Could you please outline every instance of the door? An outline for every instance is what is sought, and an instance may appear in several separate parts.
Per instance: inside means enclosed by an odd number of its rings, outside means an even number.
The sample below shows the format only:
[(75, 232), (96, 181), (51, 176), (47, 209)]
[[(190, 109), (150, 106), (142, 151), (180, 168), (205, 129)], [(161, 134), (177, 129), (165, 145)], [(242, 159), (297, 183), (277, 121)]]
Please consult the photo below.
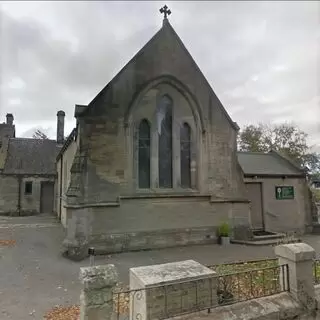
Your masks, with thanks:
[(51, 213), (53, 212), (54, 198), (54, 183), (52, 182), (41, 182), (41, 193), (40, 198), (41, 196), (40, 203), (40, 212), (43, 213)]
[(264, 229), (263, 211), (262, 202), (262, 184), (260, 183), (246, 183), (246, 185), (248, 193), (249, 200), (251, 201), (250, 205), (251, 209), (251, 223), (252, 229), (256, 230), (260, 230)]

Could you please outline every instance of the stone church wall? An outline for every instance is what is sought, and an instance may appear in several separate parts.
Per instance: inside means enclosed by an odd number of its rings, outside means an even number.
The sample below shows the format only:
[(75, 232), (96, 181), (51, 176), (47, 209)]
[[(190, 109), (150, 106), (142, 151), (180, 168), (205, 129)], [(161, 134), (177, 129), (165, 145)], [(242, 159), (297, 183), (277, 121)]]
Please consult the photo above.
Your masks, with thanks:
[[(209, 197), (195, 198), (190, 197), (178, 199), (162, 198), (146, 199), (122, 199), (119, 207), (97, 207), (73, 209), (68, 208), (68, 219), (67, 238), (73, 239), (76, 233), (86, 234), (89, 243), (99, 251), (105, 253), (175, 246), (179, 245), (213, 243), (217, 243), (216, 231), (219, 224), (226, 221), (231, 225), (241, 222), (248, 223), (248, 203), (210, 203)], [(82, 230), (75, 230), (77, 225), (81, 226)]]
[(18, 181), (16, 177), (12, 176), (10, 176), (0, 175), (0, 214), (14, 214), (18, 212)]

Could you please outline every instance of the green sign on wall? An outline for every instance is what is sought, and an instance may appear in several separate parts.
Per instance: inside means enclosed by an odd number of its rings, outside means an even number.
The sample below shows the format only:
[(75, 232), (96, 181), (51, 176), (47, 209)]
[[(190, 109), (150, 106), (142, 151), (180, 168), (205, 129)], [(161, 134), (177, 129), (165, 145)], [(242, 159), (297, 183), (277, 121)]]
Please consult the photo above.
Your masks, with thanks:
[(292, 186), (276, 186), (275, 188), (275, 192), (276, 198), (277, 200), (290, 199), (294, 199), (294, 187)]

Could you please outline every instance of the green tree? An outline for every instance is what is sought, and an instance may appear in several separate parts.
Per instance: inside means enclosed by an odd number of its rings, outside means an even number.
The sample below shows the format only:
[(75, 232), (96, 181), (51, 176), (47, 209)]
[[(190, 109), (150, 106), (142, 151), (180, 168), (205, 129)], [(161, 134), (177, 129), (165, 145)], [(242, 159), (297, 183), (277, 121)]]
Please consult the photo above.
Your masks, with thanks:
[(310, 151), (310, 147), (307, 143), (307, 134), (296, 126), (292, 124), (284, 123), (286, 124), (272, 125), (262, 124), (245, 126), (240, 132), (238, 138), (239, 151), (260, 152), (267, 152), (272, 149), (277, 151), (286, 157), (290, 158), (294, 162), (302, 167), (307, 167), (311, 173), (320, 173), (320, 154)]

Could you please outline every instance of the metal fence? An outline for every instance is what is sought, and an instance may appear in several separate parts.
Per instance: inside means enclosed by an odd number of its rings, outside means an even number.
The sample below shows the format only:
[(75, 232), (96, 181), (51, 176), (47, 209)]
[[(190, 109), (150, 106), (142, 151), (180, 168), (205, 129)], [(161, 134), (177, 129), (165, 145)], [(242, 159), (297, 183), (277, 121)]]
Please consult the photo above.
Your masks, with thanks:
[(315, 259), (313, 265), (313, 269), (314, 283), (316, 284), (320, 284), (320, 261), (319, 259)]
[(143, 289), (120, 291), (114, 292), (113, 299), (114, 306), (113, 308), (117, 320), (131, 319), (138, 320), (151, 320), (155, 319), (159, 320), (196, 312), (205, 310), (209, 313), (212, 308), (276, 294), (285, 291), (289, 291), (289, 274), (287, 265), (277, 266), (259, 269), (254, 269), (242, 272), (221, 275), (211, 278), (204, 278), (191, 281), (185, 281), (172, 284), (150, 287)]

